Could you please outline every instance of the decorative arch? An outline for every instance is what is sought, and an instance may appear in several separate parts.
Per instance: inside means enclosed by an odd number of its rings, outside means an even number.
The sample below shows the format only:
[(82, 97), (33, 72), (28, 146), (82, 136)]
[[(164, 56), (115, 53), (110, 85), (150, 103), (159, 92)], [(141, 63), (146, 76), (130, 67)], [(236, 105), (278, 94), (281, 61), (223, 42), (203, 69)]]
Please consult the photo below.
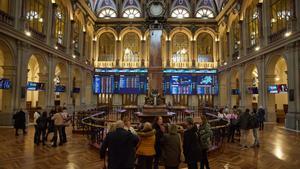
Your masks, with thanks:
[(47, 55), (43, 53), (38, 51), (33, 51), (33, 52), (29, 54), (25, 62), (26, 63), (28, 63), (25, 65), (28, 65), (31, 58), (34, 57), (35, 57), (38, 63), (39, 67), (40, 73), (44, 73), (44, 74), (48, 73), (48, 60), (46, 56)]
[(287, 58), (285, 54), (282, 52), (279, 54), (273, 55), (269, 55), (267, 58), (267, 60), (265, 64), (266, 70), (267, 75), (273, 75), (275, 70), (276, 65), (281, 58), (284, 59), (285, 62), (288, 67), (288, 65)]
[(98, 39), (103, 33), (107, 33), (108, 32), (113, 34), (115, 38), (115, 40), (118, 40), (119, 39), (118, 34), (116, 30), (110, 27), (104, 27), (99, 29), (98, 29), (96, 33), (95, 34), (95, 35)]
[(85, 30), (86, 28), (85, 27), (86, 23), (85, 18), (83, 14), (79, 8), (77, 9), (76, 9), (74, 17), (76, 17), (82, 26), (84, 26)]
[(73, 20), (73, 14), (74, 14), (72, 6), (71, 1), (60, 0), (60, 1), (67, 9), (68, 13), (68, 17), (72, 20)]
[[(2, 50), (2, 53), (5, 54), (6, 57), (3, 57), (3, 59), (4, 63), (2, 63), (6, 66), (12, 66), (16, 65), (15, 60), (15, 54), (13, 49), (11, 45), (7, 42), (1, 39), (0, 42), (0, 50)], [(0, 66), (2, 66), (1, 64)]]
[(206, 27), (204, 28), (200, 28), (196, 31), (193, 39), (196, 40), (198, 38), (199, 34), (203, 33), (207, 33), (211, 35), (214, 40), (215, 40), (215, 39), (217, 35), (217, 34), (212, 28)]
[(139, 28), (133, 27), (127, 27), (123, 29), (120, 33), (119, 40), (122, 40), (125, 35), (130, 32), (133, 32), (136, 33), (139, 37), (141, 41), (143, 38), (141, 30), (137, 29)]
[(183, 33), (187, 35), (190, 41), (193, 40), (192, 32), (188, 29), (184, 27), (177, 27), (175, 28), (171, 31), (169, 36), (169, 40), (173, 40), (172, 39), (175, 34), (181, 32), (179, 33)]
[(227, 27), (226, 31), (228, 32), (232, 29), (231, 28), (232, 25), (235, 20), (240, 18), (238, 13), (234, 14), (236, 13), (231, 12), (228, 19)]

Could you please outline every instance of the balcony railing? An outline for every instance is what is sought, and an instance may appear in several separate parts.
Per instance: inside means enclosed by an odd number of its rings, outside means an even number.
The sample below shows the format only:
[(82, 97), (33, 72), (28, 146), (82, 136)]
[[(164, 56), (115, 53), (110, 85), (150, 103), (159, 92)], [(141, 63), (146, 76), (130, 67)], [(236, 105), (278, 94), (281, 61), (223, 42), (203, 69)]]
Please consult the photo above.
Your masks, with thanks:
[(36, 31), (36, 30), (29, 27), (29, 31), (31, 32), (32, 36), (33, 37), (39, 40), (44, 41), (46, 40), (46, 35), (40, 32)]
[(96, 63), (96, 67), (101, 68), (112, 68), (116, 66), (116, 62), (114, 61), (99, 61)]
[(131, 68), (137, 68), (142, 66), (141, 61), (121, 61), (120, 63), (120, 67)]
[(196, 66), (195, 64), (196, 68), (210, 69), (218, 67), (217, 66), (217, 62), (196, 62)]
[(0, 22), (4, 23), (8, 25), (13, 26), (14, 18), (8, 14), (3, 11), (0, 10)]
[(175, 68), (188, 68), (192, 67), (192, 62), (175, 62), (171, 61), (170, 63), (170, 67)]
[(278, 40), (283, 38), (284, 33), (286, 32), (286, 28), (283, 29), (277, 32), (270, 35), (269, 38), (269, 43), (271, 43)]

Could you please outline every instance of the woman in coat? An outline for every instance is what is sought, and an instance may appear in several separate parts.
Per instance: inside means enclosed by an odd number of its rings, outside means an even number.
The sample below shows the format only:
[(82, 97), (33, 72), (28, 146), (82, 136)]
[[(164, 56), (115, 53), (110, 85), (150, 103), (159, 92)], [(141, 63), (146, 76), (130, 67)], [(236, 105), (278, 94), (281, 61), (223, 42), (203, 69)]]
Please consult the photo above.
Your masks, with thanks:
[(154, 121), (153, 126), (154, 130), (155, 128), (156, 133), (155, 138), (156, 136), (155, 144), (155, 148), (156, 154), (154, 158), (154, 169), (158, 169), (160, 157), (161, 157), (161, 144), (160, 146), (161, 138), (162, 138), (165, 131), (165, 128), (163, 122), (163, 118), (161, 116), (157, 116)]
[(25, 131), (26, 127), (25, 122), (26, 124), (26, 120), (25, 113), (21, 108), (20, 111), (13, 115), (14, 122), (15, 134), (17, 136), (19, 135), (18, 132), (19, 129), (22, 129), (23, 131), (24, 136), (27, 132)]
[(164, 135), (161, 141), (162, 149), (162, 158), (166, 169), (178, 169), (179, 165), (181, 161), (181, 152), (182, 154), (181, 140), (180, 136), (178, 133), (178, 126), (174, 125), (176, 124), (171, 124), (168, 129), (168, 133), (164, 134)]
[(137, 169), (152, 169), (153, 160), (156, 153), (155, 152), (155, 131), (150, 123), (146, 122), (141, 132), (138, 132), (138, 136), (140, 137), (140, 140), (136, 153), (138, 160), (138, 162)]
[(42, 135), (42, 141), (43, 145), (45, 145), (46, 139), (46, 135), (47, 125), (48, 121), (47, 112), (43, 112), (41, 116), (36, 120), (38, 131), (38, 139), (37, 144), (38, 146), (40, 142), (40, 138)]
[(199, 162), (201, 158), (201, 147), (197, 134), (197, 130), (198, 130), (196, 125), (194, 125), (194, 122), (192, 117), (187, 117), (185, 120), (185, 125), (187, 126), (187, 130), (184, 132), (183, 145), (183, 151), (185, 159), (186, 164), (187, 162), (188, 168), (189, 169), (198, 169), (197, 162)]
[(210, 139), (212, 135), (213, 134), (210, 126), (207, 120), (206, 116), (202, 115), (201, 116), (201, 117), (199, 129), (198, 133), (200, 134), (201, 151), (200, 168), (200, 169), (204, 169), (204, 165), (206, 168), (206, 169), (210, 169), (208, 160), (208, 156), (207, 152), (209, 148), (210, 144)]

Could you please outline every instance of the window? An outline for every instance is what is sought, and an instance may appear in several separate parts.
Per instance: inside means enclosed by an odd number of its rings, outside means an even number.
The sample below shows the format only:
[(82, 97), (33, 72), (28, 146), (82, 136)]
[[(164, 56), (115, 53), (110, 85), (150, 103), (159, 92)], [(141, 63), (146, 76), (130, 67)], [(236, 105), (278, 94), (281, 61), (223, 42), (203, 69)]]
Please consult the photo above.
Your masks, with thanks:
[(2, 11), (6, 13), (9, 13), (9, 10), (10, 0), (0, 0), (0, 11)]
[(125, 10), (123, 14), (123, 17), (128, 18), (132, 18), (130, 19), (134, 18), (137, 18), (141, 16), (141, 13), (139, 12), (140, 11), (134, 8), (129, 8)]
[(240, 29), (238, 19), (237, 19), (233, 22), (232, 27), (232, 34), (233, 44), (234, 52), (239, 51), (240, 41)]
[(283, 31), (287, 29), (289, 23), (291, 23), (291, 18), (293, 15), (293, 13), (292, 13), (294, 6), (293, 8), (292, 0), (272, 0), (271, 3), (271, 32), (272, 34)]
[(112, 61), (114, 60), (115, 46), (115, 38), (113, 34), (108, 32), (106, 32), (101, 35), (99, 39), (99, 47), (98, 45), (99, 56), (98, 61)]
[(125, 34), (123, 40), (123, 60), (126, 61), (135, 62), (140, 61), (140, 45), (140, 40), (139, 35), (133, 32), (128, 32), (130, 33)]
[(106, 8), (102, 9), (99, 13), (99, 17), (102, 18), (115, 18), (117, 15), (115, 11), (113, 9), (109, 8)]
[(61, 5), (63, 4), (58, 4), (58, 6), (56, 10), (56, 14), (55, 15), (56, 19), (55, 22), (56, 20), (55, 36), (56, 39), (58, 44), (63, 45), (65, 26), (65, 10), (63, 6)]
[(252, 47), (258, 45), (259, 38), (259, 34), (258, 17), (259, 17), (258, 14), (257, 3), (252, 3), (250, 7), (249, 7), (247, 11), (248, 29), (249, 43), (249, 47)]
[(202, 8), (204, 9), (199, 9), (196, 15), (197, 18), (204, 18), (202, 19), (214, 18), (215, 16), (213, 12), (209, 9)]
[(171, 17), (175, 18), (179, 18), (180, 19), (189, 17), (189, 13), (186, 9), (182, 8), (177, 8), (175, 9), (174, 9), (171, 15)]
[(80, 28), (81, 26), (78, 20), (76, 18), (75, 20), (73, 34), (73, 38), (74, 50), (78, 52), (79, 52), (79, 40), (80, 30), (81, 30)]
[(45, 8), (45, 1), (43, 0), (28, 0), (26, 1), (25, 2), (25, 17), (27, 25), (31, 30), (38, 32), (43, 33), (44, 22)]
[(183, 33), (176, 33), (172, 39), (172, 57), (171, 61), (175, 63), (176, 62), (188, 62), (189, 60), (189, 40), (187, 35)]
[(213, 43), (214, 43), (213, 39), (211, 35), (207, 33), (201, 33), (197, 38), (197, 62), (213, 62)]

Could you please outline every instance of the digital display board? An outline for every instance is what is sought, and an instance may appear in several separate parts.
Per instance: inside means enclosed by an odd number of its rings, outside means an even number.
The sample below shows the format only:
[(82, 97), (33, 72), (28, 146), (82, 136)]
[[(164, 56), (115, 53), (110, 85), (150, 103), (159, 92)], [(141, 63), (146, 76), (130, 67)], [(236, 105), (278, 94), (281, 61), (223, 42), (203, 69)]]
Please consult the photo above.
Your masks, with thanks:
[(119, 80), (119, 87), (117, 91), (117, 93), (124, 94), (143, 94), (147, 93), (147, 77), (145, 76), (135, 75), (137, 76), (127, 75), (120, 75)]
[(268, 91), (271, 95), (272, 94), (287, 93), (288, 92), (288, 88), (286, 84), (281, 84), (277, 85), (272, 85), (268, 86)]
[(256, 87), (248, 87), (248, 93), (251, 94), (258, 94), (258, 88)]
[(55, 88), (55, 92), (60, 93), (65, 92), (66, 88), (65, 86), (61, 85), (56, 85)]
[(11, 87), (11, 81), (8, 79), (3, 78), (1, 79), (0, 80), (0, 89), (10, 89)]
[(170, 94), (193, 94), (193, 89), (192, 84), (193, 86), (192, 77), (193, 76), (171, 76), (170, 80)]
[(28, 82), (27, 85), (27, 90), (34, 91), (44, 91), (45, 89), (45, 83), (33, 82)]
[(94, 80), (93, 87), (94, 93), (99, 94), (104, 93), (109, 94), (113, 94), (115, 89), (114, 86), (114, 77), (113, 75), (109, 76), (100, 76), (96, 75), (95, 77), (94, 75)]

